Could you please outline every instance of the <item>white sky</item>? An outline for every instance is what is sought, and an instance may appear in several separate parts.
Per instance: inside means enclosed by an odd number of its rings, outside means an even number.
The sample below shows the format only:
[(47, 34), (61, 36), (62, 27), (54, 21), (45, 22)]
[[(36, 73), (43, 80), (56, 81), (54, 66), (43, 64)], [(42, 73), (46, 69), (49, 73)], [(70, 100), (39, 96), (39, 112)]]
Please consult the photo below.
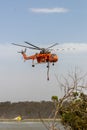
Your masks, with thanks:
[[(14, 1), (10, 0), (8, 1), (4, 0), (0, 2), (0, 101), (31, 101), (50, 100), (52, 95), (56, 95), (60, 96), (63, 94), (59, 91), (59, 87), (57, 85), (57, 81), (55, 75), (56, 73), (58, 76), (65, 75), (69, 71), (74, 69), (76, 66), (82, 70), (83, 72), (87, 72), (87, 0), (81, 1), (83, 0), (72, 0), (74, 1), (66, 0), (36, 0), (38, 1), (32, 0), (23, 0), (25, 1), (17, 0)], [(55, 43), (59, 43), (59, 45), (54, 48), (54, 52), (59, 56), (59, 60), (55, 67), (51, 66), (50, 73), (50, 80), (49, 83), (46, 79), (47, 68), (45, 64), (41, 65), (38, 65), (34, 68), (31, 67), (33, 61), (29, 61), (23, 62), (22, 56), (16, 51), (21, 51), (23, 48), (11, 45), (11, 43), (23, 44), (25, 46), (24, 41), (27, 41), (35, 45), (42, 47), (47, 47)], [(28, 55), (36, 53), (36, 51), (27, 50)], [(64, 48), (64, 51), (56, 51), (56, 49), (61, 49)], [(71, 50), (67, 50), (68, 47)], [(75, 47), (75, 50), (71, 49)]]

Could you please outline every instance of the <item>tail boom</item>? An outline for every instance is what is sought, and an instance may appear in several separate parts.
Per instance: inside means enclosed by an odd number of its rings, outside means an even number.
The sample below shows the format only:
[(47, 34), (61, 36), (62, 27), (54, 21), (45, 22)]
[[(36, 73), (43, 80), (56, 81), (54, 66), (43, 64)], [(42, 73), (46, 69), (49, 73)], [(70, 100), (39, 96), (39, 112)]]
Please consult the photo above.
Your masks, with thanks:
[(36, 59), (35, 55), (29, 56), (28, 56), (23, 52), (21, 53), (25, 61), (26, 60), (31, 60), (29, 59), (35, 60)]

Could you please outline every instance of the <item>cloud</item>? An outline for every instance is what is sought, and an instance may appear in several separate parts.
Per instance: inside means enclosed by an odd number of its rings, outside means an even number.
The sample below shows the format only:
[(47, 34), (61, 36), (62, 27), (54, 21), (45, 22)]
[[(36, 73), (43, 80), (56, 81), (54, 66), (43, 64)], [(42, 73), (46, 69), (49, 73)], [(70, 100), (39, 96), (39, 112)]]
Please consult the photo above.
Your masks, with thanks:
[(30, 11), (36, 13), (66, 13), (70, 11), (66, 8), (30, 8)]

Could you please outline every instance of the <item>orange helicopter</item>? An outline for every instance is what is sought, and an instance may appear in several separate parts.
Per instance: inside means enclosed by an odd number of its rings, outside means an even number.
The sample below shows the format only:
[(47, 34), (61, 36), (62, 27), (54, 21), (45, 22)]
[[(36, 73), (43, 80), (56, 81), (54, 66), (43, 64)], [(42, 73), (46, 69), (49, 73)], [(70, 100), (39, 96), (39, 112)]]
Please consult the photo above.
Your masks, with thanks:
[[(41, 48), (30, 43), (25, 41), (25, 43), (29, 46), (26, 46), (18, 44), (12, 43), (14, 45), (18, 46), (25, 47), (25, 48), (24, 52), (23, 50), (20, 52), (18, 53), (21, 53), (25, 61), (26, 60), (32, 60), (32, 67), (34, 67), (35, 66), (34, 61), (35, 59), (37, 62), (38, 63), (47, 63), (47, 80), (49, 80), (49, 70), (50, 64), (51, 62), (53, 66), (54, 64), (54, 63), (58, 61), (58, 56), (56, 54), (52, 53), (51, 52), (52, 49), (51, 48), (59, 44), (57, 43), (56, 43), (51, 46), (47, 48)], [(29, 56), (26, 55), (26, 48), (37, 50), (40, 50), (40, 52), (33, 55)]]

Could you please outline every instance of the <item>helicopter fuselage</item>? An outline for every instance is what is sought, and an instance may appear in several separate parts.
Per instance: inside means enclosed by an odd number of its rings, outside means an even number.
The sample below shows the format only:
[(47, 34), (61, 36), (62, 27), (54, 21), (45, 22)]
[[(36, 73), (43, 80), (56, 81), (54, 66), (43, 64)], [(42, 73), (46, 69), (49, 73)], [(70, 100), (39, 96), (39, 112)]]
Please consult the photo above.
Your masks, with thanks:
[(27, 60), (31, 60), (29, 59), (36, 60), (37, 60), (38, 63), (44, 63), (49, 62), (53, 62), (53, 63), (58, 61), (58, 56), (57, 55), (53, 53), (54, 54), (50, 53), (45, 54), (47, 53), (36, 53), (35, 55), (27, 56), (26, 53), (23, 52), (22, 54), (24, 59)]
[(37, 54), (36, 57), (38, 63), (45, 62), (57, 62), (58, 60), (58, 56), (55, 54), (47, 53), (49, 54)]

